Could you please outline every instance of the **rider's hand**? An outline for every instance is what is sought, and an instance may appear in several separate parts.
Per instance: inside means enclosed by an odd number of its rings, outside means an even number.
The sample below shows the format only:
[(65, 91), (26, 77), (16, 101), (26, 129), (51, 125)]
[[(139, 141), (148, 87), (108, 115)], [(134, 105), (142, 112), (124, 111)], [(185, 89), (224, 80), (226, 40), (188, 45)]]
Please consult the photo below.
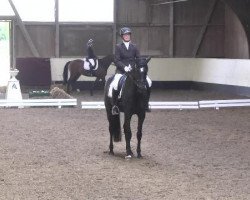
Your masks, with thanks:
[(91, 47), (93, 44), (93, 39), (89, 39), (87, 43), (87, 46)]
[(124, 69), (125, 72), (129, 72), (133, 69), (132, 68), (129, 64), (129, 66), (125, 66)]

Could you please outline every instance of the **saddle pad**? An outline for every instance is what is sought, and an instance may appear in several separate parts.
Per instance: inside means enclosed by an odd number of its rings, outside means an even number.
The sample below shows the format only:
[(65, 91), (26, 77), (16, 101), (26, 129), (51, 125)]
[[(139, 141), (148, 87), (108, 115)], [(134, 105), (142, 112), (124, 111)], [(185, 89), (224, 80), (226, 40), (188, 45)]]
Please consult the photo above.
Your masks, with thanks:
[(118, 93), (119, 91), (119, 97), (121, 97), (121, 91), (123, 86), (126, 79), (126, 75), (116, 74), (116, 76), (114, 75), (108, 79), (110, 80), (111, 78), (111, 80), (108, 92), (108, 96), (112, 98), (113, 89), (115, 89)]
[[(98, 68), (98, 59), (94, 60), (95, 59), (88, 59), (88, 61), (85, 57), (83, 60), (83, 68), (86, 70), (90, 70), (90, 64), (95, 67), (94, 68), (93, 70), (97, 70)], [(96, 60), (96, 64), (95, 66), (95, 62)]]

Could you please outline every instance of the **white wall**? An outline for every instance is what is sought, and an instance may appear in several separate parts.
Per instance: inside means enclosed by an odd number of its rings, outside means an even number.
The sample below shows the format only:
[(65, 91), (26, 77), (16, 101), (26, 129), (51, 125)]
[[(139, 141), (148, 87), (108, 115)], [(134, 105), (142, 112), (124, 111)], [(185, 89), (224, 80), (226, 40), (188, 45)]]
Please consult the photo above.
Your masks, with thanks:
[(186, 58), (180, 59), (168, 58), (170, 59), (164, 58), (152, 58), (149, 63), (149, 74), (150, 78), (154, 81), (190, 81), (192, 80), (193, 68), (193, 60), (187, 59)]
[[(221, 84), (230, 85), (243, 86), (250, 87), (250, 60), (230, 59), (211, 59), (179, 58), (152, 58), (149, 64), (149, 74), (150, 78), (154, 81), (190, 81)], [(67, 58), (51, 58), (51, 63), (52, 81), (62, 81), (63, 68), (66, 62), (73, 59)], [(84, 80), (88, 81), (95, 79), (90, 77), (81, 76), (79, 80), (83, 81)], [(108, 76), (112, 75), (115, 71), (115, 67), (111, 66), (108, 71)]]
[[(63, 79), (63, 73), (64, 67), (67, 62), (68, 61), (76, 59), (78, 59), (78, 58), (52, 58), (50, 59), (51, 67), (51, 75), (52, 81), (62, 81)], [(95, 79), (84, 76), (81, 76), (79, 79), (79, 81), (90, 81)], [(79, 60), (80, 59), (82, 58), (79, 58)]]
[(228, 85), (243, 86), (250, 87), (250, 60), (228, 59), (197, 59), (194, 66), (193, 71), (193, 81), (209, 83), (223, 84)]
[(212, 83), (230, 85), (243, 86), (250, 87), (250, 60), (230, 59), (204, 59), (182, 58), (169, 58), (171, 59), (163, 58), (155, 58), (150, 61), (149, 66), (149, 76), (155, 81), (191, 81), (208, 83)]

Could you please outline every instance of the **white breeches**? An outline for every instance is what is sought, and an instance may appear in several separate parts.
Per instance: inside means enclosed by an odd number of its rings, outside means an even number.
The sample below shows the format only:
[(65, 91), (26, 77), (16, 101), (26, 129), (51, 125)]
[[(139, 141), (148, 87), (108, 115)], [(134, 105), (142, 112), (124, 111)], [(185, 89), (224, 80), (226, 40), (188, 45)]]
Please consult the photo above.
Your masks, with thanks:
[(98, 66), (98, 59), (96, 59), (96, 66), (95, 64), (95, 60), (91, 58), (90, 60), (89, 58), (87, 62), (86, 58), (83, 59), (84, 63), (84, 66), (83, 66), (85, 70), (90, 70), (90, 64), (95, 67), (93, 70), (97, 70)]
[[(115, 74), (114, 78), (110, 85), (108, 93), (109, 98), (110, 97), (112, 97), (113, 89), (116, 90), (118, 90), (118, 85), (119, 81), (122, 76), (122, 74)], [(152, 85), (152, 82), (150, 78), (147, 76), (146, 79), (148, 83), (149, 87), (153, 86)]]

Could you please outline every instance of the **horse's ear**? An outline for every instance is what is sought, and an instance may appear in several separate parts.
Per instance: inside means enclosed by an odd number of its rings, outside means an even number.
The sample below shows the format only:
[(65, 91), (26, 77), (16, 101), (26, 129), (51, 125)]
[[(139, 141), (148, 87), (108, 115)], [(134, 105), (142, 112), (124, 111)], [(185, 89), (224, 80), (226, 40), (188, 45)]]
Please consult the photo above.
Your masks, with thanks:
[(146, 59), (147, 64), (151, 59), (151, 57), (149, 55)]

